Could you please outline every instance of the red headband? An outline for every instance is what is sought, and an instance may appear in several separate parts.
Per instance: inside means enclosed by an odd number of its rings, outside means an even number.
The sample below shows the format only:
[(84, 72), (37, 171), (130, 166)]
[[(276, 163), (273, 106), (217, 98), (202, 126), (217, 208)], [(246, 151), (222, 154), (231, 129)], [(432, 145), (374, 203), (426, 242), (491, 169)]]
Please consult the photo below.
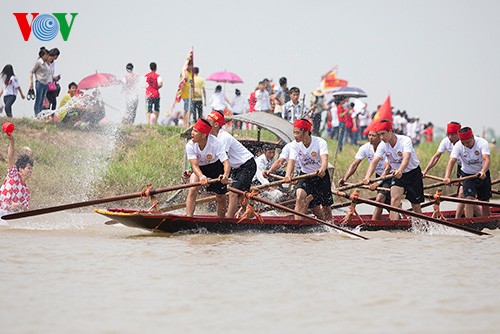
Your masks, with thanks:
[(451, 123), (447, 124), (447, 129), (446, 133), (449, 134), (456, 134), (460, 130), (461, 126), (462, 125), (454, 123)]
[(214, 121), (218, 123), (221, 128), (226, 122), (224, 116), (219, 112), (215, 110), (208, 115), (214, 120)]
[(196, 130), (208, 136), (210, 134), (212, 127), (204, 121), (201, 119), (199, 119), (196, 124), (192, 127)]
[(469, 131), (462, 132), (458, 132), (459, 139), (462, 141), (465, 141), (473, 137), (473, 134), (472, 129), (467, 130)]
[(294, 128), (297, 128), (305, 130), (310, 132), (312, 128), (312, 124), (308, 121), (303, 119), (296, 119), (294, 123)]
[(376, 124), (375, 129), (377, 132), (384, 131), (388, 131), (393, 129), (392, 124), (392, 122), (378, 122), (380, 123)]

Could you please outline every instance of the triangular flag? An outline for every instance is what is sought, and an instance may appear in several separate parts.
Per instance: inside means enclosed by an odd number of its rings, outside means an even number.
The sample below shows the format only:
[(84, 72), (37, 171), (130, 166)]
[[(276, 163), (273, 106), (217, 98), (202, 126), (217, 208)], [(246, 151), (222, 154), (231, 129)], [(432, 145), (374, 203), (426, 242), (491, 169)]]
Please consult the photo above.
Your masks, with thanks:
[(385, 100), (383, 104), (379, 107), (371, 122), (370, 123), (366, 128), (363, 133), (365, 136), (370, 132), (374, 125), (382, 120), (386, 119), (387, 120), (393, 121), (392, 115), (392, 111), (390, 99), (390, 94)]
[(181, 101), (182, 91), (183, 87), (190, 78), (187, 77), (192, 73), (189, 70), (190, 66), (192, 69), (193, 65), (193, 48), (191, 48), (190, 52), (189, 52), (184, 65), (181, 73), (180, 80), (174, 103), (172, 107), (172, 111), (175, 105), (175, 104)]

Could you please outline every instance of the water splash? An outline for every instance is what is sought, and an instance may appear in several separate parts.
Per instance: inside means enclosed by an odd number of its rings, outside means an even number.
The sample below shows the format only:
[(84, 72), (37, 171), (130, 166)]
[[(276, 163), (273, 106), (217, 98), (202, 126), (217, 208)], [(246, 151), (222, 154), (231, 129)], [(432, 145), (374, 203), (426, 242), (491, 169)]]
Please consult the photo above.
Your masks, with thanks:
[(414, 234), (425, 235), (439, 235), (462, 236), (470, 236), (470, 234), (464, 231), (439, 224), (426, 220), (421, 219), (419, 218), (411, 217), (412, 226), (409, 231)]

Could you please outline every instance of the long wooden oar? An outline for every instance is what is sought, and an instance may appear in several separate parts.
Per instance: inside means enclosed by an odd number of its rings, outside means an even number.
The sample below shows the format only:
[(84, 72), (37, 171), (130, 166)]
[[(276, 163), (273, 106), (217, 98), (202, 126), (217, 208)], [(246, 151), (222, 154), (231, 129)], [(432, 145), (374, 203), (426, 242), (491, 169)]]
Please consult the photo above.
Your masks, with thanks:
[[(458, 183), (466, 180), (473, 179), (479, 177), (479, 174), (473, 174), (475, 175), (471, 175), (455, 179), (451, 179), (449, 184)], [(440, 182), (431, 184), (427, 185), (424, 185), (423, 190), (428, 189), (436, 187), (445, 185), (445, 183), (443, 182)], [(442, 180), (444, 179), (439, 179)]]
[[(348, 230), (335, 225), (316, 218), (289, 208), (285, 206), (278, 204), (256, 196), (250, 196), (251, 199), (255, 200), (268, 205), (273, 206), (279, 209), (302, 217), (330, 227), (361, 239), (367, 240), (368, 238)], [(232, 192), (245, 196), (247, 193), (238, 189), (228, 186), (227, 189)]]
[(497, 180), (493, 180), (491, 183), (491, 185), (496, 185), (494, 184), (500, 183), (500, 179), (495, 179)]
[[(458, 203), (470, 204), (477, 205), (493, 207), (499, 208), (500, 207), (500, 203), (491, 202), (462, 198), (453, 197), (445, 196), (439, 196), (438, 198), (443, 201), (448, 201)], [(424, 194), (424, 196), (430, 199), (435, 199), (433, 194)]]
[[(354, 183), (343, 186), (336, 189), (338, 191), (343, 191), (354, 188), (359, 187), (364, 185), (364, 183), (362, 182), (357, 182), (359, 183)], [(393, 173), (386, 175), (378, 177), (378, 178), (371, 179), (369, 180), (369, 184), (380, 181), (383, 181), (388, 179), (393, 178)]]
[[(279, 180), (275, 181), (253, 187), (252, 188), (252, 189), (259, 190), (283, 184), (284, 183), (289, 183), (300, 180), (312, 177), (317, 175), (316, 171), (315, 173), (310, 173), (301, 175), (294, 177), (292, 177), (290, 181), (285, 182), (283, 177), (281, 180)], [(273, 177), (275, 177), (274, 174)]]
[[(393, 211), (421, 219), (434, 222), (435, 223), (462, 230), (473, 234), (480, 235), (486, 235), (491, 236), (488, 233), (480, 231), (464, 226), (455, 224), (425, 215), (421, 213), (412, 212), (393, 206), (360, 197), (356, 197), (355, 200), (358, 202), (367, 204), (389, 210), (389, 211)], [(337, 196), (341, 196), (350, 199), (350, 195), (344, 192), (334, 191)]]
[[(0, 218), (7, 220), (22, 218), (40, 215), (55, 212), (71, 209), (95, 205), (105, 203), (129, 199), (145, 196), (145, 192), (141, 191), (135, 193), (125, 194), (113, 197), (106, 198), (87, 201), (68, 204), (32, 210), (19, 212), (5, 215)], [(149, 196), (161, 193), (203, 185), (201, 182), (197, 182), (180, 185), (149, 190)], [(209, 184), (220, 181), (218, 179), (208, 179)]]

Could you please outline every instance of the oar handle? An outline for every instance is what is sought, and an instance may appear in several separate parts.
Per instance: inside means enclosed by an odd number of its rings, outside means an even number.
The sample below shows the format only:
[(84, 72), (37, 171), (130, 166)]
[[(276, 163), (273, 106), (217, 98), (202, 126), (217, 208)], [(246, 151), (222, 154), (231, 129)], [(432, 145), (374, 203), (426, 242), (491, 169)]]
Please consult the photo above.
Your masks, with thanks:
[[(411, 212), (398, 207), (393, 206), (360, 197), (356, 197), (355, 200), (358, 202), (368, 204), (382, 208), (387, 210), (396, 212), (415, 217), (421, 219), (434, 222), (439, 224), (458, 229), (471, 233), (478, 235), (490, 235), (490, 234), (470, 228), (465, 226), (459, 225), (449, 222), (437, 219), (430, 216), (427, 216), (421, 213)], [(352, 200), (351, 196), (345, 192), (337, 191), (333, 191), (337, 196), (341, 196)]]
[[(339, 191), (343, 191), (358, 187), (365, 185), (364, 182), (357, 182), (359, 183), (355, 183), (340, 187), (335, 190)], [(369, 184), (380, 181), (383, 181), (389, 179), (393, 177), (393, 175), (392, 173), (387, 175), (382, 176), (369, 180)]]
[[(326, 225), (328, 226), (359, 238), (367, 240), (368, 238), (365, 237), (348, 230), (327, 222), (326, 222), (315, 217), (310, 216), (301, 212), (291, 209), (287, 207), (253, 195), (250, 198), (259, 202), (269, 205), (273, 206), (279, 209), (302, 217), (307, 219), (312, 220), (320, 224)], [(248, 194), (243, 191), (229, 186), (228, 185), (227, 189), (232, 192), (245, 196)]]
[[(461, 198), (445, 196), (438, 196), (438, 199), (451, 202), (468, 204), (479, 205), (483, 206), (496, 207), (496, 208), (500, 207), (500, 203), (491, 202), (483, 201), (472, 199)], [(428, 198), (433, 200), (436, 199), (433, 194), (424, 194), (424, 196)]]
[[(471, 175), (459, 178), (453, 179), (451, 179), (449, 184), (451, 185), (452, 184), (461, 182), (467, 180), (474, 179), (479, 177), (479, 174), (473, 174), (475, 175)], [(424, 189), (428, 189), (440, 186), (447, 185), (443, 182), (437, 182), (439, 183), (435, 183), (427, 185), (424, 186)]]
[(427, 174), (426, 173), (425, 178), (427, 178), (443, 182), (444, 180), (445, 179), (437, 176)]
[[(260, 190), (271, 187), (279, 185), (284, 183), (288, 183), (316, 176), (318, 174), (315, 172), (313, 173), (305, 174), (294, 177), (293, 176), (290, 180), (285, 182), (284, 177), (280, 180), (275, 181), (264, 184), (257, 186), (251, 188), (255, 190)], [(274, 177), (278, 176), (279, 177), (278, 175), (270, 174), (270, 176)]]
[[(201, 182), (196, 182), (175, 186), (154, 189), (150, 189), (147, 193), (143, 191), (106, 198), (87, 201), (67, 204), (33, 210), (23, 211), (1, 216), (2, 219), (7, 220), (23, 218), (41, 215), (44, 214), (61, 211), (77, 208), (124, 200), (146, 196), (152, 196), (156, 194), (203, 185)], [(208, 184), (220, 181), (220, 179), (208, 179)]]

